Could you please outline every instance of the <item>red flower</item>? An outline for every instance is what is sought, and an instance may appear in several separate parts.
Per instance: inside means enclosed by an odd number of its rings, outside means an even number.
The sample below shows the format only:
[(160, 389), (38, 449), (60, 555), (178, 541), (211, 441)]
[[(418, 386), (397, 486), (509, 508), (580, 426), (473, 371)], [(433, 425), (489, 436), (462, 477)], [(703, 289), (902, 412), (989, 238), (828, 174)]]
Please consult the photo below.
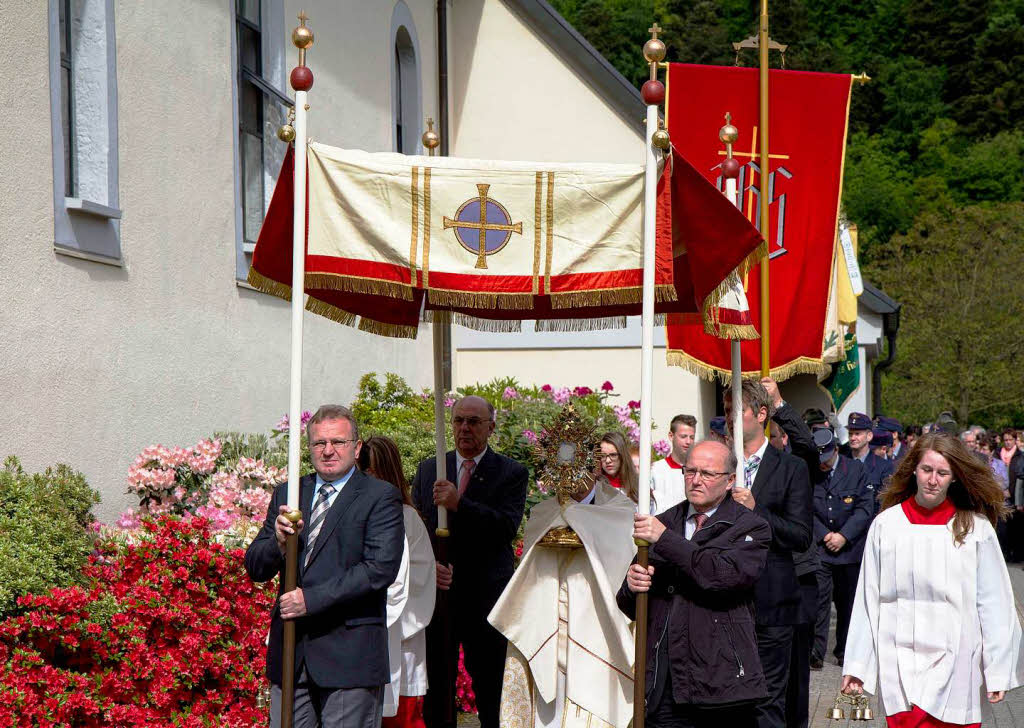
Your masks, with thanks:
[(628, 407), (635, 410), (639, 409), (641, 407), (641, 403), (638, 401), (632, 400), (627, 403)]
[(552, 385), (546, 384), (541, 387), (541, 391), (545, 392), (549, 392), (553, 391)]
[(605, 381), (601, 386), (601, 390), (605, 392), (611, 392), (614, 388), (610, 381)]
[(583, 386), (579, 386), (574, 388), (574, 394), (581, 397), (588, 395), (593, 394), (593, 390), (591, 388)]

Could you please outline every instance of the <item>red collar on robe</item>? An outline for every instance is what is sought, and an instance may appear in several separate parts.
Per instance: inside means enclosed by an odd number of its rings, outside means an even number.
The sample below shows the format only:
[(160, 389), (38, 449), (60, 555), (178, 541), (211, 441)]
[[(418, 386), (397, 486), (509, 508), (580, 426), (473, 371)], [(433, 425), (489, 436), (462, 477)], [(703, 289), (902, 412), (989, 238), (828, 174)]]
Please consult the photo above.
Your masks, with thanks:
[(944, 525), (956, 514), (956, 508), (947, 497), (944, 501), (933, 509), (926, 509), (918, 503), (913, 496), (902, 502), (902, 508), (909, 521), (916, 525)]
[(621, 478), (617, 477), (610, 476), (605, 473), (605, 477), (608, 481), (611, 486), (617, 488), (621, 488), (622, 486)]
[(666, 463), (670, 468), (678, 470), (683, 468), (683, 466), (674, 460), (671, 454), (664, 459)]

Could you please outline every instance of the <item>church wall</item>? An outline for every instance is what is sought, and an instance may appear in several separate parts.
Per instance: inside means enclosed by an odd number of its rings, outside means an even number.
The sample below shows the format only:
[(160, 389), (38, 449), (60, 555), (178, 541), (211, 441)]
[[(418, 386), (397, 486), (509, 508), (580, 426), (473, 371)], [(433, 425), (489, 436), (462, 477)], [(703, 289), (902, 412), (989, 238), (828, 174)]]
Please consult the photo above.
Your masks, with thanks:
[[(124, 481), (131, 460), (147, 444), (188, 445), (220, 428), (266, 432), (288, 407), (289, 313), (286, 302), (236, 285), (235, 176), (231, 38), (235, 27), (229, 4), (196, 1), (143, 3), (115, 1), (116, 63), (121, 266), (108, 265), (55, 253), (47, 2), (8, 4), (0, 13), (0, 23), (17, 42), (0, 47), (0, 64), (11, 71), (0, 82), (0, 101), (15, 115), (0, 145), (0, 255), (5, 292), (0, 314), (0, 384), (4, 416), (0, 422), (0, 455), (17, 454), (31, 471), (64, 461), (81, 470), (104, 497), (97, 515), (109, 520), (131, 503)], [(391, 149), (388, 68), (391, 3), (318, 1), (304, 4), (318, 37), (309, 60), (316, 74), (311, 131), (324, 140), (373, 149)], [(370, 371), (398, 371), (415, 386), (429, 385), (430, 337), (426, 330), (418, 342), (380, 339), (308, 314), (305, 318), (304, 406), (351, 401), (359, 376)], [(432, 2), (407, 1), (417, 20), (420, 43), (433, 43)], [(424, 104), (434, 97), (433, 47), (424, 47)], [(295, 23), (290, 3), (282, 25), (288, 33)], [(287, 68), (295, 64), (295, 50), (287, 44)]]

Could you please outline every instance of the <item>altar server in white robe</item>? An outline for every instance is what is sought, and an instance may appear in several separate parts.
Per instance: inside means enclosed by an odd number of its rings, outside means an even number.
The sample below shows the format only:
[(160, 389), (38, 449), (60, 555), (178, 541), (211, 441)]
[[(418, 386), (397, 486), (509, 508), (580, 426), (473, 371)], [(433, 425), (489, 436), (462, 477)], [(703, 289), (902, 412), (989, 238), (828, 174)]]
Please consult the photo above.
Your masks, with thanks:
[[(491, 624), (509, 639), (501, 699), (500, 724), (504, 728), (626, 728), (632, 718), (634, 643), (629, 621), (618, 608), (614, 597), (636, 552), (632, 537), (635, 503), (601, 477), (588, 494), (562, 507), (554, 497), (533, 506), (524, 536), (524, 556), (515, 574), (488, 617)], [(570, 526), (583, 542), (583, 548), (567, 549), (537, 545), (549, 529)]]
[(1021, 648), (1022, 632), (1006, 567), (993, 526), (1004, 513), (1002, 488), (986, 464), (973, 456), (957, 438), (941, 432), (922, 436), (901, 462), (882, 495), (882, 511), (869, 529), (857, 588), (844, 661), (842, 691), (856, 695), (864, 691), (877, 695), (890, 728), (980, 725), (982, 697), (995, 704), (1003, 699), (1006, 691), (1024, 684), (1024, 661)]
[(400, 454), (394, 442), (388, 438), (376, 436), (365, 441), (360, 456), (360, 467), (378, 478), (394, 484), (402, 494), (405, 531), (404, 551), (398, 577), (388, 590), (387, 617), (391, 682), (385, 686), (382, 728), (424, 728), (423, 711), (423, 697), (427, 692), (426, 651), (425, 630), (433, 614), (436, 597), (435, 579), (436, 565), (428, 532), (421, 516), (412, 503), (407, 482), (403, 473)]

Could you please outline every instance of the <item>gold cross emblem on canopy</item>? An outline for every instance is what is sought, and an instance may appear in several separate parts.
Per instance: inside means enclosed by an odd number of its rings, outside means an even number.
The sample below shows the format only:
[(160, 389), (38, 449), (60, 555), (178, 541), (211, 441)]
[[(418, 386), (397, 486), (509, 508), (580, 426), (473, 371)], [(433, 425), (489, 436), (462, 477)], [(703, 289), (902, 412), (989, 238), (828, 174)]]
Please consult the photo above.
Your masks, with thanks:
[[(443, 216), (443, 229), (455, 228), (456, 238), (463, 247), (477, 254), (476, 269), (487, 269), (486, 256), (496, 253), (504, 247), (513, 232), (522, 235), (522, 222), (513, 223), (507, 210), (498, 202), (488, 197), (489, 184), (477, 184), (478, 196), (466, 201), (457, 211), (454, 219)], [(502, 236), (495, 236), (488, 240), (488, 231), (504, 232)], [(472, 231), (476, 231), (475, 245), (471, 244)], [(475, 203), (478, 207), (478, 211), (472, 210), (466, 211)], [(500, 218), (505, 222), (498, 222), (488, 218)], [(472, 212), (479, 212), (473, 220)]]

